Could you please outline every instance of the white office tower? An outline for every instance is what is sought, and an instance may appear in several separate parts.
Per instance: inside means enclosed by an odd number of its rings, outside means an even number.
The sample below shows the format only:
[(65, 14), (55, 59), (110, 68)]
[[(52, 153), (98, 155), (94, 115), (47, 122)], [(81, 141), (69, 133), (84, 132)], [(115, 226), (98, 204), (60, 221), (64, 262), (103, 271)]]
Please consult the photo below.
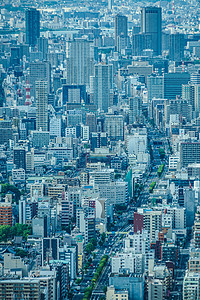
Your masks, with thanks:
[(127, 270), (131, 273), (138, 274), (143, 274), (144, 272), (144, 255), (140, 254), (126, 253), (120, 253), (111, 258), (111, 263), (112, 273), (117, 274), (119, 274), (120, 270), (125, 269), (129, 269)]
[(113, 66), (110, 64), (106, 64), (100, 63), (96, 65), (95, 64), (94, 75), (95, 76), (91, 76), (90, 81), (90, 88), (91, 102), (92, 102), (97, 105), (97, 108), (104, 111), (105, 112), (107, 112), (109, 107), (113, 105)]
[(135, 131), (133, 135), (128, 135), (127, 138), (127, 145), (128, 153), (129, 155), (133, 154), (137, 155), (140, 153), (145, 153), (147, 150), (147, 134), (146, 130), (142, 130), (144, 129), (137, 131)]
[(130, 232), (127, 236), (124, 241), (124, 252), (127, 253), (143, 254), (144, 256), (145, 269), (148, 270), (149, 260), (154, 260), (155, 254), (154, 250), (151, 250), (150, 247), (150, 234), (148, 233), (149, 232), (144, 230), (140, 233), (141, 232), (136, 233)]
[(72, 40), (68, 40), (66, 44), (66, 50), (67, 66), (66, 70), (67, 80), (67, 84), (74, 84), (85, 85), (89, 86), (90, 76), (94, 75), (93, 74), (94, 62), (94, 50), (93, 43), (83, 38), (76, 38)]
[(53, 117), (52, 119), (51, 117), (50, 124), (50, 135), (52, 136), (61, 137), (61, 118), (59, 118)]
[(187, 271), (185, 277), (184, 276), (183, 287), (183, 300), (195, 300), (200, 299), (200, 273), (192, 272)]
[(35, 82), (36, 106), (36, 130), (48, 131), (48, 85), (47, 81), (37, 81)]
[(114, 0), (108, 0), (108, 9), (111, 10), (112, 10), (114, 2)]

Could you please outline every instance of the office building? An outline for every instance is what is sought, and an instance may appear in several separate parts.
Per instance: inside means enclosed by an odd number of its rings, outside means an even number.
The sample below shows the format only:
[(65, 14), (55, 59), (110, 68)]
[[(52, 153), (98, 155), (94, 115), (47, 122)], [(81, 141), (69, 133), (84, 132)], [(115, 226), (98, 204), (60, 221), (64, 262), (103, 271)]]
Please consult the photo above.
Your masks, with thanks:
[(137, 33), (132, 35), (132, 55), (135, 56), (139, 56), (143, 55), (143, 50), (147, 49), (151, 49), (153, 48), (152, 43), (152, 38), (151, 34), (145, 33)]
[(171, 114), (172, 115), (179, 115), (179, 118), (183, 118), (183, 117), (189, 122), (191, 122), (192, 118), (192, 107), (187, 100), (177, 99), (175, 100), (170, 100), (165, 106), (165, 117), (166, 123), (169, 123)]
[(21, 168), (25, 170), (26, 170), (26, 152), (24, 148), (17, 147), (19, 148), (14, 148), (13, 151), (13, 162), (15, 166), (16, 169), (20, 169)]
[[(116, 293), (115, 291), (117, 297), (112, 299), (123, 299), (127, 299), (127, 295), (125, 298), (126, 292), (127, 290), (128, 292), (128, 299), (131, 300), (143, 300), (144, 298), (144, 289), (145, 291), (144, 285), (145, 283), (144, 276), (140, 274), (136, 274), (124, 272), (125, 273), (115, 274), (111, 274), (109, 277), (108, 297), (110, 295), (109, 290), (110, 287), (114, 286)], [(113, 298), (105, 298), (109, 300)]]
[(200, 273), (186, 271), (186, 274), (184, 278), (183, 285), (183, 300), (189, 300), (193, 299), (195, 300), (200, 299)]
[(200, 84), (200, 70), (199, 70), (196, 72), (191, 74), (191, 83), (194, 84)]
[[(150, 235), (150, 241), (151, 241), (155, 240), (158, 233), (159, 232), (161, 231), (162, 223), (162, 215), (161, 211), (154, 211), (150, 209), (151, 210), (146, 210), (142, 211), (139, 210), (137, 215), (134, 215), (134, 218), (136, 218), (134, 222), (134, 231), (140, 231), (140, 233), (142, 229), (146, 230)], [(143, 217), (139, 216), (142, 215)]]
[(153, 98), (162, 99), (163, 99), (163, 83), (164, 81), (163, 76), (157, 76), (154, 74), (153, 74), (147, 77), (148, 100), (150, 102), (151, 102)]
[(92, 133), (97, 131), (96, 122), (96, 117), (94, 113), (87, 113), (86, 116), (86, 126), (90, 127), (89, 128), (89, 132)]
[(149, 282), (148, 283), (148, 300), (164, 300), (165, 298), (166, 293), (166, 289), (164, 281), (159, 279), (153, 279)]
[(49, 145), (50, 139), (50, 133), (48, 131), (44, 131), (38, 130), (40, 131), (32, 131), (32, 137), (33, 147), (37, 148), (41, 148), (45, 146), (47, 147)]
[(111, 258), (111, 273), (118, 274), (119, 274), (121, 269), (128, 269), (130, 273), (139, 274), (143, 274), (144, 272), (144, 255), (142, 254), (124, 253), (120, 253)]
[(30, 65), (30, 67), (29, 82), (31, 86), (30, 93), (32, 94), (30, 95), (35, 97), (35, 85), (36, 81), (46, 81), (47, 83), (47, 90), (48, 94), (51, 93), (51, 67), (49, 63), (50, 62), (43, 61), (45, 62), (41, 62), (37, 61), (38, 62), (31, 62)]
[(45, 81), (37, 81), (35, 82), (36, 102), (36, 130), (48, 131), (48, 83)]
[(0, 202), (0, 225), (5, 225), (12, 226), (12, 202), (11, 204), (8, 200), (7, 202)]
[(195, 212), (196, 208), (195, 201), (195, 191), (190, 188), (184, 190), (184, 205), (186, 213), (186, 227), (190, 227), (191, 228), (193, 226), (195, 217)]
[(45, 265), (45, 261), (46, 262), (51, 259), (56, 260), (60, 259), (59, 258), (59, 239), (57, 238), (43, 238), (42, 241), (42, 265)]
[(93, 74), (94, 60), (94, 48), (92, 42), (86, 39), (82, 38), (75, 38), (75, 39), (67, 41), (66, 46), (67, 68), (66, 66), (67, 76), (67, 84), (73, 85), (85, 85), (89, 86), (90, 76), (94, 75)]
[(121, 115), (107, 114), (106, 116), (105, 114), (104, 131), (107, 132), (108, 136), (111, 140), (124, 140), (124, 125), (123, 116)]
[(49, 123), (50, 127), (50, 135), (53, 136), (57, 137), (61, 137), (61, 118), (58, 118), (54, 117), (50, 119), (50, 125)]
[(182, 85), (182, 99), (187, 100), (192, 107), (193, 112), (195, 109), (195, 86), (196, 85), (188, 83), (190, 84), (186, 84)]
[(115, 289), (115, 287), (113, 286), (109, 286), (107, 289), (106, 296), (106, 300), (120, 300), (124, 299), (122, 300), (126, 300), (130, 299), (128, 297), (128, 291), (124, 289), (125, 290), (121, 290)]
[(109, 107), (113, 105), (113, 66), (100, 63), (96, 65), (95, 64), (94, 72), (94, 76), (91, 77), (90, 82), (90, 88), (91, 102), (93, 102), (97, 107), (97, 109), (104, 110), (102, 111), (107, 112)]
[(127, 21), (128, 23), (128, 19), (127, 17), (120, 14), (117, 14), (115, 17), (115, 45), (116, 47), (118, 43), (118, 39), (120, 39), (120, 37), (124, 37), (126, 40), (128, 37), (128, 26)]
[(10, 120), (0, 120), (0, 144), (2, 145), (9, 142), (9, 140), (12, 140), (13, 138), (13, 132), (12, 125)]
[(196, 84), (188, 83), (190, 84), (182, 85), (182, 98), (186, 100), (188, 100), (189, 104), (192, 105), (192, 110), (198, 113), (200, 112), (200, 84)]
[(162, 9), (159, 7), (146, 7), (141, 9), (141, 32), (146, 34), (150, 34), (151, 36), (152, 42), (152, 46), (154, 53), (154, 55), (161, 55), (162, 53)]
[(184, 49), (185, 41), (184, 34), (177, 33), (175, 34), (171, 34), (169, 37), (169, 59), (173, 61), (178, 61), (180, 62), (184, 57)]
[(81, 85), (77, 84), (77, 85), (74, 84), (70, 85), (64, 84), (62, 87), (62, 99), (63, 105), (67, 104), (68, 103), (74, 103), (78, 104), (83, 103), (81, 102), (87, 103), (86, 85)]
[(180, 161), (181, 167), (187, 167), (189, 164), (194, 163), (200, 163), (200, 143), (198, 142), (182, 142), (180, 145)]
[(38, 295), (42, 294), (41, 293), (40, 282), (39, 278), (26, 278), (22, 279), (14, 279), (0, 280), (0, 300), (7, 299), (13, 299), (11, 298), (19, 299), (28, 298), (26, 299), (38, 300)]
[(48, 51), (48, 39), (44, 37), (39, 37), (37, 40), (37, 48), (38, 52), (41, 52), (42, 53), (42, 57), (45, 61), (46, 60)]
[(100, 148), (106, 146), (107, 146), (107, 133), (105, 132), (92, 132), (90, 137), (91, 145), (91, 150), (94, 151), (95, 151), (95, 148)]
[(185, 72), (183, 73), (164, 73), (164, 81), (163, 90), (164, 88), (163, 95), (164, 99), (176, 99), (177, 95), (178, 96), (182, 97), (182, 85), (184, 84), (188, 84), (188, 83), (190, 79), (190, 74)]
[(26, 35), (26, 43), (30, 46), (35, 46), (37, 43), (37, 38), (41, 37), (40, 36), (40, 12), (34, 8), (29, 8), (31, 9), (26, 10), (25, 17)]
[(132, 124), (138, 122), (140, 117), (142, 114), (142, 98), (137, 96), (135, 97), (130, 97), (129, 100), (129, 124)]

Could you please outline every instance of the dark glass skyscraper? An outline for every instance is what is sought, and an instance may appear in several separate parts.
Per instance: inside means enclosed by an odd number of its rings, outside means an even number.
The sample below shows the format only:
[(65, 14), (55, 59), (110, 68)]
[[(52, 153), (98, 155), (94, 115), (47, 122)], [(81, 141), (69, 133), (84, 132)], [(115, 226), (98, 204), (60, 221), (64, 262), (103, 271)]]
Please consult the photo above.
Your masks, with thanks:
[(128, 36), (128, 32), (127, 17), (119, 14), (118, 13), (115, 17), (115, 43), (117, 46), (117, 38), (120, 36), (122, 36), (127, 37)]
[(41, 37), (40, 36), (40, 12), (34, 8), (33, 8), (26, 10), (26, 43), (31, 46), (35, 46), (37, 43), (37, 38)]
[(147, 34), (151, 34), (152, 40), (152, 47), (154, 51), (154, 55), (158, 55), (162, 54), (162, 13), (161, 8), (157, 7), (146, 7), (141, 9), (141, 32)]
[(174, 61), (181, 61), (184, 57), (184, 49), (185, 41), (184, 34), (181, 34), (177, 33), (175, 34), (171, 34), (169, 37), (169, 58)]

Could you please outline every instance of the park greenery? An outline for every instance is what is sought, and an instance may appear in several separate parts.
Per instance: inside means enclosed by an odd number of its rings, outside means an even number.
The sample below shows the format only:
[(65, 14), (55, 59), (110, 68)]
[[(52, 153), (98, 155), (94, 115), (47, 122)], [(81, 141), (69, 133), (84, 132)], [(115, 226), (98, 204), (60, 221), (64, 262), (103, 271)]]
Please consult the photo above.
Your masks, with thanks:
[(164, 169), (164, 164), (161, 164), (158, 169), (157, 172), (157, 174), (160, 178), (162, 174)]
[(18, 224), (18, 223), (13, 226), (12, 227), (7, 225), (1, 225), (0, 228), (0, 242), (6, 242), (13, 239), (16, 236), (23, 236), (24, 239), (27, 239), (28, 235), (30, 235), (32, 230), (31, 226), (24, 224)]
[(84, 292), (84, 296), (83, 300), (87, 300), (91, 298), (92, 292), (100, 276), (101, 275), (104, 268), (105, 267), (109, 257), (106, 255), (104, 255), (101, 259), (98, 267), (97, 268), (96, 272), (94, 274), (92, 281), (91, 280), (92, 284), (88, 287), (86, 288)]
[(94, 251), (97, 245), (97, 241), (96, 238), (91, 238), (93, 239), (90, 239), (89, 243), (86, 245), (85, 250), (85, 251), (87, 255), (91, 254), (92, 251)]
[(154, 188), (155, 188), (156, 184), (156, 182), (152, 182), (150, 185), (149, 190), (150, 193), (152, 193)]
[(14, 198), (14, 200), (17, 204), (18, 203), (21, 195), (21, 193), (19, 189), (13, 185), (7, 183), (3, 184), (1, 182), (1, 196), (5, 196), (8, 192), (9, 193), (13, 194)]

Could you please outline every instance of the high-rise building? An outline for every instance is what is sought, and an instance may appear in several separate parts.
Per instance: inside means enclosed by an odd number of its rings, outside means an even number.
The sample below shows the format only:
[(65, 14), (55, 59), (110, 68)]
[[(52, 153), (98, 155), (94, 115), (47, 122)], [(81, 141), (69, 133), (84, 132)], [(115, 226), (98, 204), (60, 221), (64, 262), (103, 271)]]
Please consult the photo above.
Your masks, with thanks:
[(187, 164), (196, 163), (200, 163), (200, 143), (198, 142), (184, 142), (180, 144), (180, 161), (181, 167), (186, 167), (189, 165)]
[(66, 46), (67, 68), (66, 67), (67, 75), (67, 84), (84, 85), (89, 85), (90, 78), (93, 74), (94, 58), (94, 50), (93, 43), (90, 41), (86, 39), (82, 38), (75, 38), (75, 39), (67, 41)]
[(141, 9), (141, 31), (142, 33), (151, 34), (152, 43), (152, 47), (155, 55), (159, 55), (162, 54), (162, 11), (160, 7), (146, 7)]
[(135, 123), (137, 120), (138, 122), (138, 120), (142, 113), (142, 101), (141, 97), (130, 97), (129, 100), (129, 124)]
[(38, 81), (42, 80), (47, 81), (48, 87), (48, 93), (52, 92), (51, 91), (51, 68), (50, 63), (45, 61), (44, 62), (40, 62), (36, 61), (38, 62), (31, 62), (30, 65), (30, 71), (29, 82), (31, 86), (31, 90), (30, 91), (32, 96), (35, 96), (35, 82)]
[(152, 101), (153, 98), (162, 99), (163, 99), (163, 76), (157, 76), (154, 74), (153, 74), (147, 77), (148, 100), (149, 102)]
[(96, 132), (97, 128), (96, 127), (96, 117), (94, 113), (87, 113), (86, 116), (86, 126), (89, 126), (89, 129), (90, 133), (95, 132)]
[(145, 33), (137, 33), (132, 35), (132, 55), (135, 56), (140, 56), (144, 53), (141, 52), (146, 49), (153, 49), (152, 42), (151, 34)]
[(190, 74), (186, 72), (182, 72), (184, 73), (164, 73), (164, 82), (163, 89), (164, 89), (163, 93), (164, 99), (176, 99), (177, 96), (182, 96), (182, 85), (184, 84), (188, 84), (188, 83), (190, 79)]
[(187, 100), (177, 99), (175, 100), (170, 100), (168, 104), (166, 105), (165, 106), (165, 118), (167, 123), (169, 123), (170, 119), (170, 115), (177, 114), (175, 115), (179, 115), (182, 117), (186, 118), (186, 120), (190, 122), (192, 118), (192, 107), (188, 102)]
[(26, 29), (26, 43), (31, 46), (35, 46), (37, 43), (37, 38), (41, 37), (40, 36), (40, 12), (34, 8), (31, 8), (27, 10), (25, 15), (26, 21), (25, 19)]
[(194, 84), (190, 83), (188, 84), (182, 85), (182, 98), (186, 100), (188, 100), (189, 104), (193, 106), (192, 107), (193, 111), (198, 112), (200, 112), (200, 84)]
[(90, 82), (91, 100), (95, 105), (96, 103), (98, 109), (102, 110), (107, 113), (109, 107), (112, 106), (113, 100), (113, 67), (112, 65), (100, 64), (102, 63), (95, 65), (95, 67), (94, 76), (92, 76)]
[(107, 132), (108, 136), (111, 140), (124, 140), (124, 123), (123, 116), (121, 115), (108, 114), (105, 116), (104, 131)]
[(148, 283), (148, 300), (163, 300), (165, 299), (166, 289), (165, 285), (163, 280), (157, 279), (153, 279), (149, 282)]
[(90, 137), (91, 145), (91, 150), (94, 151), (96, 147), (97, 148), (101, 148), (103, 146), (107, 146), (107, 133), (105, 132), (92, 132)]
[(36, 97), (36, 130), (48, 131), (48, 83), (45, 81), (38, 81), (35, 83)]
[(59, 239), (57, 238), (43, 238), (42, 241), (42, 265), (49, 259), (57, 260), (59, 257)]
[(196, 84), (200, 84), (200, 69), (196, 72), (191, 74), (191, 83)]
[(128, 21), (127, 17), (120, 14), (117, 14), (115, 17), (115, 44), (117, 47), (118, 41), (118, 39), (121, 37), (123, 37), (127, 39), (128, 37), (128, 27), (127, 23)]
[(181, 34), (177, 33), (175, 34), (171, 34), (169, 37), (169, 59), (175, 61), (181, 61), (184, 57), (184, 44), (185, 46), (184, 34)]
[(1, 202), (0, 205), (0, 225), (5, 225), (12, 226), (12, 204), (9, 202)]
[(196, 299), (200, 299), (200, 273), (194, 272), (188, 272), (187, 270), (185, 277), (184, 276), (183, 287), (183, 300)]
[(26, 152), (24, 148), (18, 147), (13, 149), (13, 161), (16, 168), (18, 169), (22, 168), (22, 169), (26, 170)]
[(39, 37), (37, 40), (37, 47), (38, 51), (42, 53), (42, 58), (45, 59), (47, 58), (48, 48), (48, 39), (44, 37)]

